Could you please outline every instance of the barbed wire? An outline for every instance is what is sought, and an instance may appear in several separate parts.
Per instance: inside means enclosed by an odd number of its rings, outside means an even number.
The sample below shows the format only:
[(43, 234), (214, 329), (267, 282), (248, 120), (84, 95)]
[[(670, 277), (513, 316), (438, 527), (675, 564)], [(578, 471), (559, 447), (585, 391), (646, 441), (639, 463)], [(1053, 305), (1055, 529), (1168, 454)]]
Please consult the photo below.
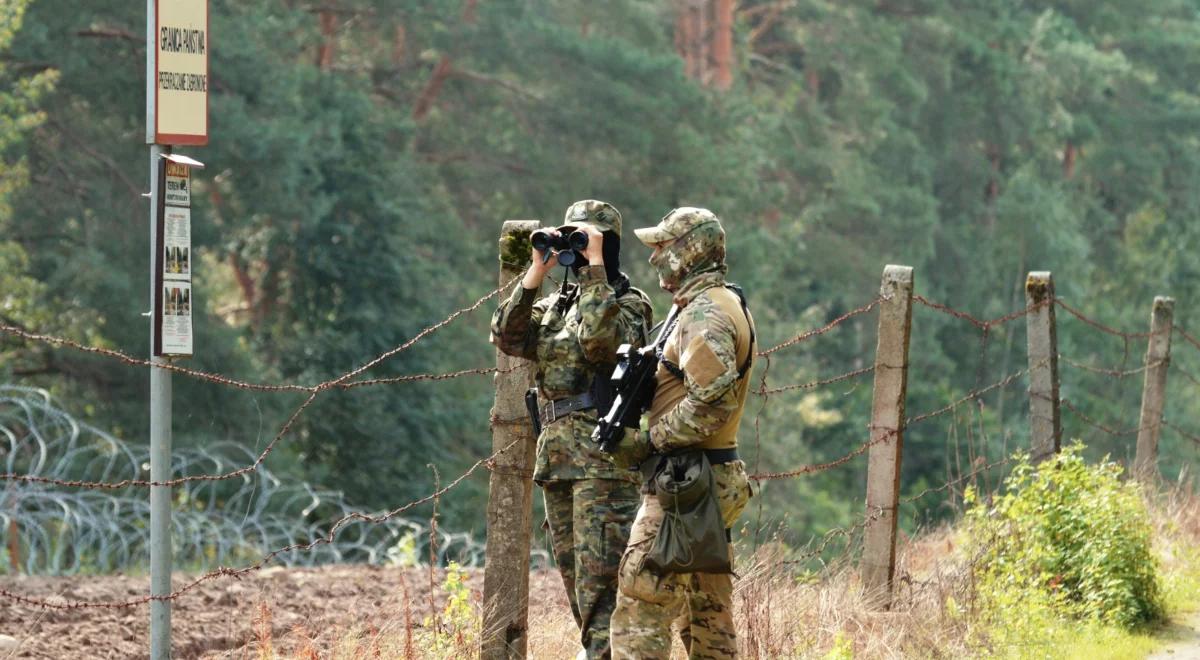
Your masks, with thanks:
[(421, 381), (437, 381), (448, 380), (470, 375), (506, 374), (516, 370), (518, 366), (505, 369), (499, 369), (495, 367), (474, 368), (439, 374), (419, 374), (348, 382), (338, 385), (342, 389), (351, 389), (379, 385)]
[(1062, 308), (1079, 320), (1105, 333), (1122, 338), (1127, 341), (1131, 339), (1148, 338), (1153, 334), (1149, 331), (1143, 332), (1125, 332), (1109, 326), (1089, 317), (1079, 310), (1065, 302), (1063, 299), (1055, 297), (1054, 300), (1055, 304)]
[(821, 327), (803, 332), (773, 347), (759, 351), (757, 355), (761, 357), (767, 356), (817, 336), (827, 333), (848, 320), (856, 316), (867, 313), (887, 299), (881, 296), (868, 303), (852, 310), (838, 317)]
[[(941, 492), (970, 479), (980, 474), (995, 468), (1009, 464), (1014, 460), (1012, 456), (993, 462), (979, 465), (973, 470), (956, 478), (946, 482), (940, 486), (927, 488), (914, 495), (899, 499), (899, 504), (906, 504), (914, 502), (936, 492)], [(977, 462), (983, 461), (981, 457)]]
[(786, 472), (762, 472), (749, 475), (750, 480), (763, 481), (790, 478), (823, 471), (835, 468), (845, 464), (864, 453), (874, 445), (879, 444), (897, 436), (899, 432), (894, 429), (889, 429), (879, 437), (870, 439), (860, 445), (851, 452), (836, 459), (827, 462), (807, 465)]
[(1184, 438), (1191, 441), (1199, 446), (1200, 446), (1200, 435), (1187, 431), (1172, 423), (1165, 419), (1162, 421), (1162, 425), (1174, 431)]
[[(845, 464), (864, 453), (873, 446), (898, 435), (897, 429), (881, 429), (885, 431), (880, 437), (870, 439), (857, 447), (849, 453), (831, 461), (803, 466), (792, 470), (780, 472), (760, 472), (750, 475), (751, 479), (762, 481), (789, 478), (825, 471)], [(975, 400), (993, 390), (1007, 386), (1028, 373), (1028, 369), (1023, 369), (985, 387), (973, 389), (962, 397), (941, 408), (918, 415), (907, 418), (905, 422), (905, 430), (914, 425), (948, 413), (965, 403)], [(1035, 365), (1045, 364), (1048, 359)], [(868, 429), (874, 429), (869, 424)]]
[(1024, 308), (994, 319), (986, 320), (979, 319), (966, 312), (955, 309), (947, 305), (932, 301), (921, 295), (917, 294), (912, 297), (914, 301), (925, 306), (956, 318), (966, 321), (982, 331), (986, 332), (993, 328), (1023, 317), (1051, 304), (1052, 300), (1048, 299), (1028, 306)]
[(135, 357), (118, 350), (84, 345), (80, 342), (63, 337), (34, 333), (12, 325), (0, 324), (0, 332), (30, 341), (65, 347), (81, 352), (108, 357), (129, 366), (158, 368), (207, 382), (249, 391), (274, 392), (315, 392), (335, 387), (346, 389), (362, 386), (426, 380), (441, 380), (465, 375), (491, 372), (481, 369), (464, 370), (447, 374), (418, 374), (386, 379), (376, 379), (351, 383), (345, 382), (386, 360), (408, 349), (426, 337), (451, 323), (461, 316), (476, 310), (486, 302), (502, 293), (520, 279), (514, 278), (483, 296), (470, 305), (457, 310), (442, 320), (421, 330), (410, 339), (369, 361), (365, 364), (340, 375), (313, 385), (255, 383), (236, 379), (220, 374), (185, 367), (168, 362), (156, 363), (147, 359)]
[(1194, 385), (1200, 386), (1200, 379), (1187, 370), (1182, 368), (1177, 361), (1171, 361), (1171, 371), (1179, 374), (1183, 376)]
[(832, 541), (837, 538), (846, 538), (847, 544), (843, 556), (849, 555), (854, 546), (853, 540), (854, 536), (861, 532), (873, 522), (882, 518), (885, 513), (884, 507), (874, 506), (869, 513), (865, 514), (861, 520), (848, 527), (840, 527), (829, 530), (823, 535), (821, 543), (815, 548), (807, 550), (796, 556), (780, 562), (785, 565), (803, 564), (822, 556)]
[[(993, 390), (1005, 387), (1028, 373), (1029, 368), (1019, 370), (1000, 380), (985, 387), (973, 389), (964, 396), (941, 408), (923, 414), (908, 418), (905, 426), (910, 426), (948, 413), (965, 403), (976, 400), (985, 394)], [(1048, 358), (1035, 364), (1034, 368), (1048, 363)]]
[[(0, 529), (7, 530), (13, 547), (25, 546), (7, 558), (13, 567), (21, 566), (27, 574), (44, 573), (57, 575), (117, 571), (149, 562), (149, 501), (139, 494), (95, 491), (66, 492), (12, 482), (0, 494)], [(178, 562), (205, 570), (217, 564), (257, 556), (299, 538), (316, 535), (325, 519), (355, 510), (342, 493), (292, 479), (285, 480), (264, 466), (249, 477), (220, 484), (192, 484), (173, 491), (173, 499), (189, 505), (173, 508), (173, 554)], [(19, 464), (24, 472), (64, 477), (77, 473), (94, 474), (103, 482), (144, 471), (149, 461), (149, 447), (123, 440), (71, 416), (44, 389), (0, 384), (0, 460), (12, 471)], [(419, 547), (433, 531), (411, 518), (395, 518), (382, 526), (356, 528), (354, 535), (343, 533), (336, 543), (313, 552), (279, 557), (287, 567), (359, 560), (378, 565), (389, 561), (403, 539)], [(218, 441), (172, 451), (172, 470), (181, 474), (197, 467), (219, 471), (254, 454), (249, 447), (230, 441)], [(451, 559), (466, 567), (483, 564), (483, 545), (465, 533), (437, 532), (442, 562)]]
[(1061, 354), (1057, 357), (1064, 363), (1075, 368), (1094, 373), (1110, 376), (1116, 378), (1124, 378), (1144, 372), (1150, 368), (1168, 364), (1170, 360), (1157, 360), (1153, 362), (1134, 369), (1124, 370), (1103, 368), (1090, 365), (1075, 361)]
[[(129, 479), (116, 482), (69, 480), (8, 472), (0, 476), (4, 480), (79, 488), (116, 489), (132, 486), (177, 486), (198, 481), (220, 481), (243, 476), (258, 469), (321, 392), (336, 388), (345, 389), (425, 380), (438, 381), (470, 375), (506, 373), (495, 368), (475, 368), (440, 374), (417, 374), (385, 378), (354, 380), (370, 369), (399, 354), (466, 313), (473, 311), (520, 280), (518, 276), (476, 301), (417, 333), (410, 339), (339, 376), (314, 385), (250, 383), (207, 372), (166, 364), (160, 365), (110, 349), (90, 347), (71, 340), (32, 333), (12, 326), (0, 326), (2, 333), (109, 357), (132, 366), (150, 366), (178, 372), (193, 378), (246, 390), (304, 392), (308, 395), (251, 464), (219, 474), (191, 475), (164, 481)], [(462, 475), (429, 495), (382, 514), (374, 515), (353, 511), (333, 522), (326, 534), (304, 543), (294, 543), (268, 553), (253, 563), (241, 568), (219, 567), (196, 578), (167, 595), (142, 597), (120, 601), (58, 601), (28, 597), (0, 588), (0, 595), (22, 604), (50, 609), (67, 610), (95, 608), (124, 609), (155, 601), (172, 601), (206, 582), (221, 577), (241, 577), (259, 570), (282, 555), (333, 543), (338, 533), (351, 523), (380, 524), (408, 510), (437, 499), (463, 482), (482, 467), (495, 472), (531, 478), (528, 470), (496, 464), (497, 457), (515, 445), (519, 439), (470, 466)], [(855, 378), (875, 370), (874, 366), (807, 383), (770, 388), (765, 385), (772, 354), (828, 332), (855, 316), (868, 313), (887, 299), (879, 297), (817, 328), (805, 331), (773, 347), (756, 353), (768, 361), (756, 393), (764, 397), (763, 408), (771, 394), (819, 387)], [(1047, 300), (987, 321), (918, 295), (913, 298), (918, 303), (967, 322), (983, 332), (984, 349), (991, 328), (1016, 320), (1048, 305), (1056, 303), (1088, 325), (1125, 339), (1150, 337), (1151, 333), (1123, 333), (1089, 318), (1059, 299)], [(827, 462), (808, 465), (785, 472), (758, 472), (749, 477), (757, 481), (787, 478), (829, 470), (848, 463), (874, 446), (896, 437), (901, 430), (867, 427), (873, 434), (882, 431), (845, 455)], [(1030, 369), (1022, 369), (986, 387), (978, 387), (943, 407), (905, 419), (904, 428), (944, 415), (1026, 375)], [(828, 531), (814, 550), (785, 563), (799, 563), (823, 553), (834, 538), (848, 538), (885, 514), (878, 506), (857, 524)], [(899, 501), (906, 504), (948, 489), (982, 472), (1011, 462), (1011, 457), (980, 466), (967, 474)], [(1139, 373), (1162, 362), (1131, 370), (1109, 370), (1082, 364), (1063, 358), (1070, 366), (1115, 377), (1125, 377)], [(1116, 431), (1087, 417), (1064, 398), (1062, 404), (1087, 422), (1114, 435), (1126, 435), (1140, 430)], [(1200, 343), (1175, 325), (1174, 329), (1199, 349)], [(1176, 431), (1200, 444), (1200, 439), (1172, 426)], [(492, 418), (492, 426), (510, 421)], [(762, 407), (754, 425), (757, 436)], [(976, 382), (982, 373), (982, 360)]]
[(359, 521), (368, 524), (380, 524), (416, 507), (434, 501), (453, 489), (471, 476), (481, 467), (489, 469), (495, 465), (496, 458), (523, 440), (519, 438), (485, 458), (478, 460), (457, 478), (430, 494), (379, 515), (371, 515), (356, 511), (345, 515), (333, 522), (325, 535), (304, 543), (295, 543), (270, 552), (250, 565), (240, 568), (219, 567), (206, 573), (165, 595), (149, 595), (121, 601), (85, 601), (81, 600), (58, 602), (47, 599), (25, 596), (0, 587), (0, 596), (24, 605), (46, 609), (61, 610), (103, 609), (110, 610), (128, 609), (156, 601), (173, 601), (209, 581), (222, 577), (230, 577), (238, 579), (261, 569), (281, 555), (299, 551), (307, 551), (319, 546), (333, 543), (338, 532), (351, 522)]
[(315, 400), (320, 392), (314, 390), (292, 413), (280, 429), (251, 464), (217, 475), (192, 475), (159, 481), (131, 478), (116, 482), (73, 480), (66, 480), (35, 475), (8, 473), (0, 474), (0, 480), (12, 482), (33, 483), (71, 488), (80, 488), (98, 490), (116, 490), (131, 487), (172, 487), (193, 482), (206, 481), (214, 482), (232, 479), (255, 471), (267, 458), (279, 442), (291, 429), (300, 416)]
[(852, 379), (874, 371), (875, 367), (871, 366), (859, 369), (829, 378), (801, 384), (790, 385), (773, 388), (765, 388), (765, 381), (759, 388), (752, 391), (755, 395), (766, 396), (789, 391), (811, 389), (836, 383)]
[(1195, 348), (1200, 349), (1200, 340), (1197, 339), (1178, 325), (1172, 324), (1172, 330), (1180, 335)]
[(1067, 398), (1060, 398), (1060, 405), (1068, 410), (1088, 425), (1096, 429), (1117, 437), (1132, 435), (1136, 434), (1145, 429), (1152, 428), (1157, 425), (1153, 424), (1143, 427), (1137, 427), (1129, 429), (1116, 429), (1109, 425), (1096, 420), (1080, 410)]
[(335, 387), (344, 389), (389, 383), (410, 382), (422, 380), (436, 381), (476, 374), (498, 373), (496, 368), (477, 368), (442, 374), (419, 374), (388, 378), (346, 382), (370, 368), (403, 351), (465, 314), (475, 310), (488, 300), (498, 295), (520, 279), (513, 278), (468, 306), (455, 311), (441, 321), (425, 328), (407, 341), (371, 360), (362, 366), (314, 386), (292, 385), (266, 385), (246, 383), (214, 374), (167, 365), (155, 364), (149, 361), (131, 357), (119, 352), (87, 346), (65, 339), (19, 332), (42, 341), (58, 343), (91, 353), (99, 353), (127, 363), (158, 368), (167, 367), (201, 379), (242, 389), (276, 391), (298, 391), (310, 394), (291, 414), (280, 429), (253, 462), (240, 468), (216, 475), (189, 475), (167, 480), (127, 479), (117, 482), (66, 480), (40, 476), (7, 472), (0, 475), (0, 480), (14, 482), (35, 483), (70, 488), (113, 490), (131, 487), (171, 487), (198, 481), (223, 481), (239, 477), (258, 469), (290, 430), (304, 411), (311, 406), (321, 392)]

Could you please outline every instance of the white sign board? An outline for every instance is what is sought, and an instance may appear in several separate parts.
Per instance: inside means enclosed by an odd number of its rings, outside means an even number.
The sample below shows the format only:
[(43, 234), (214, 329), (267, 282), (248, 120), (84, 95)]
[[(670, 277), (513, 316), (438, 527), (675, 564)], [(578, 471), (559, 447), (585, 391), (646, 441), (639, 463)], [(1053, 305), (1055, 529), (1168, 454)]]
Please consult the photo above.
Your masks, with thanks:
[(156, 10), (154, 92), (154, 143), (170, 145), (204, 145), (208, 143), (209, 34), (208, 29), (208, 0), (155, 0)]
[(190, 280), (191, 270), (190, 239), (190, 209), (166, 206), (164, 216), (164, 234), (163, 277), (168, 280), (173, 279)]
[(162, 306), (161, 353), (169, 355), (191, 355), (193, 351), (192, 335), (191, 294), (191, 283), (182, 281), (164, 281), (162, 291)]
[(157, 244), (154, 268), (157, 289), (160, 293), (154, 312), (153, 354), (158, 355), (191, 356), (193, 344), (192, 309), (194, 302), (191, 285), (194, 263), (191, 247), (190, 173), (193, 168), (203, 168), (203, 164), (182, 154), (164, 154), (159, 162), (158, 177), (160, 192), (155, 231)]

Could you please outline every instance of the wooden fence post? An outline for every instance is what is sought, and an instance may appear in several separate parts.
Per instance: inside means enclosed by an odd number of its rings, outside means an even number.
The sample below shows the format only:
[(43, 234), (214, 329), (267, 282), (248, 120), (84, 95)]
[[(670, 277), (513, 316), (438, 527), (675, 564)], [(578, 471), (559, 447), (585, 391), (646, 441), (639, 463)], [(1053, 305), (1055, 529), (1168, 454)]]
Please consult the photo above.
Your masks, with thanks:
[(861, 569), (863, 584), (869, 598), (880, 607), (890, 607), (895, 561), (897, 515), (901, 461), (906, 414), (906, 394), (912, 313), (913, 269), (907, 266), (887, 265), (883, 272), (878, 328), (878, 340), (875, 364), (866, 500), (867, 520), (864, 530), (864, 545)]
[(1149, 484), (1158, 479), (1157, 456), (1164, 408), (1167, 373), (1170, 356), (1170, 346), (1172, 333), (1174, 298), (1159, 296), (1154, 299), (1151, 318), (1151, 329), (1145, 361), (1145, 372), (1134, 468), (1134, 475), (1137, 480)]
[[(492, 452), (503, 451), (496, 457), (490, 474), (480, 656), (482, 660), (525, 659), (527, 652), (529, 567), (531, 547), (532, 481), (536, 441), (524, 404), (524, 393), (533, 383), (533, 363), (527, 360), (510, 357), (497, 351), (497, 373), (495, 377), (495, 403), (491, 412)], [(529, 236), (541, 224), (536, 221), (505, 221), (500, 238), (500, 285), (506, 284), (522, 274), (529, 260), (530, 249)]]
[(1026, 302), (1028, 307), (1038, 306), (1027, 315), (1027, 343), (1030, 411), (1030, 455), (1035, 464), (1058, 453), (1061, 447), (1061, 416), (1054, 284), (1051, 271), (1033, 271), (1028, 274), (1026, 282)]

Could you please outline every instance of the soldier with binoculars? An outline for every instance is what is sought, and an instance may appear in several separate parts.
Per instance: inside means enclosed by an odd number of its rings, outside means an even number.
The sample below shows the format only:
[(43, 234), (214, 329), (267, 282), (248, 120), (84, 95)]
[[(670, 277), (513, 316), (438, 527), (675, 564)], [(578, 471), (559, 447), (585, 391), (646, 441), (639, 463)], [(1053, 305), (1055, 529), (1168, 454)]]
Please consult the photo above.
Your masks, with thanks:
[[(619, 345), (641, 346), (646, 343), (653, 314), (647, 295), (631, 286), (619, 267), (621, 215), (610, 203), (585, 199), (569, 206), (562, 227), (533, 233), (530, 267), (517, 290), (497, 308), (492, 320), (491, 341), (504, 353), (536, 361), (537, 398), (527, 399), (536, 414), (535, 427), (540, 425), (534, 479), (543, 489), (546, 513), (554, 553), (587, 658), (610, 658), (609, 624), (616, 598), (618, 568), (640, 501), (637, 473), (615, 466), (591, 440), (599, 409), (608, 408), (605, 398)], [(550, 295), (538, 297), (542, 281), (555, 264), (567, 267), (561, 287)], [(566, 272), (573, 272), (578, 283), (570, 283)]]

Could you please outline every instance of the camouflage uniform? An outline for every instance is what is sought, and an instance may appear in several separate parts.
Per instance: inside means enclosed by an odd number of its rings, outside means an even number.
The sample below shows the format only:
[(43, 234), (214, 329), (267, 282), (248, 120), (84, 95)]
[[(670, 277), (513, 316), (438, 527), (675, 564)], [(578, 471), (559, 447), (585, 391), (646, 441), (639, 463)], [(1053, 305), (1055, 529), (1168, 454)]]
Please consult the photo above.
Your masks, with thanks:
[[(737, 447), (736, 435), (748, 393), (753, 356), (753, 320), (744, 309), (737, 294), (725, 286), (724, 233), (716, 216), (704, 209), (682, 208), (672, 211), (657, 227), (637, 230), (638, 238), (650, 245), (676, 240), (650, 260), (660, 275), (660, 285), (672, 292), (682, 311), (663, 352), (664, 360), (682, 371), (682, 378), (672, 374), (665, 363), (659, 366), (655, 396), (640, 440), (659, 452), (688, 448), (722, 451)], [(644, 498), (619, 570), (619, 590), (612, 625), (614, 658), (670, 658), (672, 622), (676, 623), (691, 658), (730, 658), (736, 656), (737, 646), (732, 611), (732, 580), (730, 574), (655, 574), (642, 565), (664, 515), (657, 497), (651, 494)], [(727, 529), (731, 528), (753, 494), (742, 460), (712, 465), (721, 512)]]
[[(609, 658), (609, 622), (615, 599), (617, 570), (639, 502), (636, 473), (612, 465), (590, 439), (598, 420), (595, 409), (573, 412), (545, 425), (539, 437), (534, 480), (543, 487), (546, 514), (555, 556), (588, 658)], [(539, 299), (537, 291), (518, 287), (493, 315), (491, 340), (507, 354), (536, 361), (538, 387), (545, 402), (588, 392), (597, 373), (610, 374), (619, 344), (644, 345), (653, 314), (646, 294), (631, 287), (618, 297), (602, 266), (583, 266), (577, 272), (581, 292), (568, 309), (559, 309), (560, 291)], [(605, 203), (587, 199), (567, 209), (566, 224), (587, 224), (619, 234), (621, 218), (616, 209)]]

